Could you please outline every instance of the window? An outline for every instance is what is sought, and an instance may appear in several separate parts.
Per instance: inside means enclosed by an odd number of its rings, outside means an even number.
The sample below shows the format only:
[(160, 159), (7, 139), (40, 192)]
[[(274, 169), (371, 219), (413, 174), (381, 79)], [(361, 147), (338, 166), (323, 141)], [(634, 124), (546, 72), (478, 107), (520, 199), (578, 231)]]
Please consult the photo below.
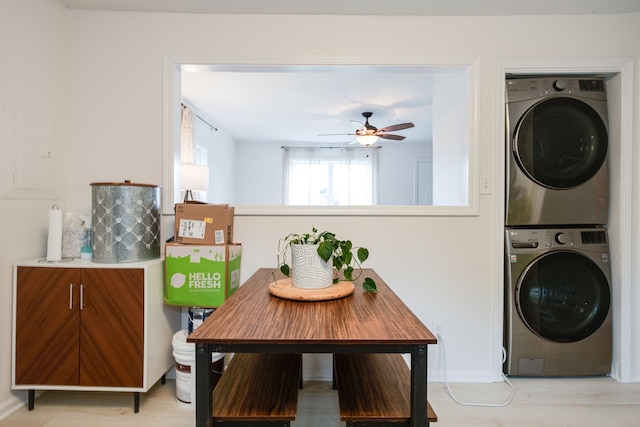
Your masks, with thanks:
[(379, 147), (357, 148), (303, 148), (283, 147), (283, 199), (285, 205), (317, 205), (321, 206), (336, 205), (373, 205), (378, 204), (378, 153)]
[[(215, 93), (218, 110), (206, 113), (208, 117), (214, 117), (220, 130), (217, 134), (216, 144), (224, 140), (225, 153), (220, 155), (218, 146), (208, 148), (216, 167), (211, 171), (226, 171), (216, 178), (213, 172), (207, 202), (235, 203), (237, 215), (306, 215), (455, 216), (478, 215), (478, 118), (474, 109), (478, 104), (480, 64), (476, 57), (460, 58), (452, 62), (447, 58), (416, 57), (411, 65), (394, 63), (393, 58), (376, 57), (375, 63), (345, 55), (334, 59), (341, 65), (327, 64), (326, 58), (279, 58), (256, 61), (251, 55), (245, 58), (222, 58), (218, 55), (190, 54), (186, 55), (168, 55), (165, 59), (165, 111), (163, 211), (167, 214), (173, 213), (173, 203), (179, 201), (180, 187), (180, 146), (178, 137), (181, 99), (197, 100), (197, 94)], [(369, 86), (376, 86), (380, 76), (397, 73), (393, 81), (412, 81), (411, 75), (423, 81), (424, 97), (418, 97), (415, 92), (395, 91), (399, 98), (409, 102), (406, 107), (419, 110), (419, 117), (411, 120), (417, 129), (426, 130), (426, 136), (396, 144), (389, 142), (382, 144), (379, 152), (378, 200), (375, 206), (317, 205), (295, 206), (284, 199), (282, 157), (282, 145), (315, 146), (316, 140), (313, 135), (330, 130), (329, 126), (310, 127), (318, 121), (296, 120), (298, 124), (303, 123), (309, 136), (291, 139), (285, 134), (270, 138), (264, 134), (260, 140), (245, 138), (234, 139), (224, 131), (235, 119), (258, 116), (249, 107), (262, 104), (238, 100), (237, 91), (230, 90), (231, 80), (240, 85), (242, 92), (269, 99), (262, 91), (243, 90), (250, 87), (274, 88), (260, 80), (285, 74), (291, 83), (285, 91), (277, 91), (279, 99), (293, 90), (292, 101), (313, 88), (344, 93), (333, 79), (342, 76), (361, 85), (363, 81), (372, 82)], [(306, 76), (321, 80), (323, 85), (305, 85)], [(316, 146), (335, 145), (335, 141), (323, 138)], [(232, 92), (231, 102), (220, 97), (221, 92)], [(307, 112), (313, 103), (306, 102), (299, 108)], [(353, 114), (358, 115), (363, 108), (358, 107)], [(379, 123), (396, 123), (393, 119)], [(395, 108), (402, 107), (394, 101)]]

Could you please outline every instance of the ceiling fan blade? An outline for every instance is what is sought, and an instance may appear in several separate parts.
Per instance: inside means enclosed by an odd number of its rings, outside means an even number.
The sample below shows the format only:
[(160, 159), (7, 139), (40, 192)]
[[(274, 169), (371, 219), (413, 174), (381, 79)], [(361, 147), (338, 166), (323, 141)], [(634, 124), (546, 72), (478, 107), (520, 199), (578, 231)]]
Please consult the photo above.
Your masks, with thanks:
[(395, 140), (404, 140), (405, 138), (404, 136), (392, 134), (376, 134), (378, 137), (386, 139)]
[(357, 134), (351, 133), (334, 133), (330, 134), (318, 134), (318, 136), (354, 136)]
[(385, 132), (396, 131), (406, 129), (413, 127), (415, 127), (413, 123), (408, 122), (406, 123), (398, 124), (389, 126), (379, 129), (378, 128), (378, 132)]

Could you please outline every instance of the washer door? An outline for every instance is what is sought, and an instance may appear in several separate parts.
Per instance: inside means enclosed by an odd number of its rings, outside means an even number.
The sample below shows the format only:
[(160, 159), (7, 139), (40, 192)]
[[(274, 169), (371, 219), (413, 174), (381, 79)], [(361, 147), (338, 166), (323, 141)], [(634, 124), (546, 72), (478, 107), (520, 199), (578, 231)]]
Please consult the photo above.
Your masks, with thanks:
[(586, 338), (595, 332), (606, 319), (610, 305), (610, 291), (607, 279), (601, 269), (590, 259), (575, 252), (565, 251), (554, 251), (545, 254), (531, 262), (524, 270), (519, 279), (516, 288), (516, 303), (520, 317), (530, 330), (542, 338), (556, 342), (574, 342)]
[(596, 111), (584, 102), (571, 98), (558, 97), (541, 101), (530, 108), (523, 116), (515, 128), (513, 144), (514, 155), (519, 166), (528, 177), (543, 186), (553, 189), (567, 189), (575, 187), (587, 181), (597, 173), (606, 158), (608, 147), (608, 142), (606, 126)]

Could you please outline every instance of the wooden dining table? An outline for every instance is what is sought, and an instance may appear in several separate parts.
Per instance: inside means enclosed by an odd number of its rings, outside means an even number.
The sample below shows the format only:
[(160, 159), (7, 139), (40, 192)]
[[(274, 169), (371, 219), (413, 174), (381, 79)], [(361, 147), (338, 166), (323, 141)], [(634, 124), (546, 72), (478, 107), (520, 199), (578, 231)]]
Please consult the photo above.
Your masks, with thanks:
[[(226, 301), (201, 325), (189, 335), (188, 341), (195, 343), (196, 372), (209, 372), (213, 353), (314, 353), (347, 354), (401, 353), (410, 355), (410, 427), (422, 427), (430, 425), (426, 415), (427, 390), (427, 346), (438, 342), (429, 330), (373, 269), (364, 269), (358, 279), (354, 281), (355, 289), (352, 294), (339, 298), (320, 301), (302, 301), (278, 297), (271, 294), (268, 287), (276, 280), (286, 279), (274, 268), (260, 268)], [(209, 427), (213, 425), (212, 379), (210, 375), (196, 375), (196, 427)], [(373, 279), (377, 285), (378, 293), (363, 292), (362, 285), (365, 276)]]

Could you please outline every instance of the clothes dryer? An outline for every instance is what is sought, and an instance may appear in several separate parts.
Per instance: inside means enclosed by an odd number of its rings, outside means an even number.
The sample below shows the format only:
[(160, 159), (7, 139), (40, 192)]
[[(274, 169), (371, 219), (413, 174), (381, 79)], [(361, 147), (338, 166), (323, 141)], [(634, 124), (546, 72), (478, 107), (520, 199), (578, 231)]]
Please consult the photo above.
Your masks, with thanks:
[(609, 179), (608, 172), (608, 125), (607, 102), (604, 78), (588, 77), (537, 77), (533, 78), (510, 78), (506, 80), (507, 187), (506, 192), (506, 226), (520, 226), (603, 225), (608, 222)]
[(612, 357), (611, 278), (606, 228), (569, 228), (565, 229), (506, 229), (505, 294), (505, 327), (504, 342), (507, 356), (504, 365), (504, 372), (509, 375), (522, 376), (564, 376), (605, 375), (610, 373)]

